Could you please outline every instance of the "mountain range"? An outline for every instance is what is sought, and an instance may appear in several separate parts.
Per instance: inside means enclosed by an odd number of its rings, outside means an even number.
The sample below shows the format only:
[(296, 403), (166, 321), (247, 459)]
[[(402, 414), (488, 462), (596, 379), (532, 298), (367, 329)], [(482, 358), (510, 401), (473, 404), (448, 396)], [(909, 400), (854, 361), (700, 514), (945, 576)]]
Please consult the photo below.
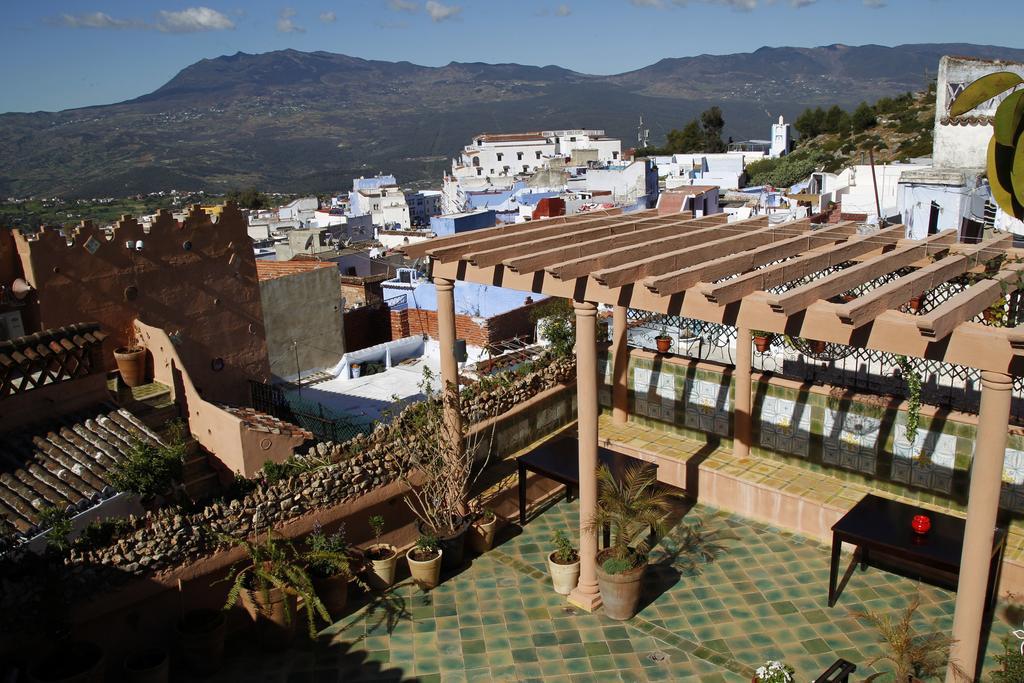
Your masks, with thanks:
[(384, 171), (397, 174), (403, 184), (438, 186), (451, 157), (477, 133), (572, 128), (601, 128), (633, 147), (640, 115), (651, 132), (651, 144), (661, 144), (668, 129), (680, 127), (712, 104), (722, 107), (728, 136), (766, 138), (771, 124), (780, 114), (792, 118), (807, 106), (851, 106), (901, 92), (923, 89), (934, 76), (942, 54), (1024, 61), (1024, 50), (971, 44), (918, 44), (890, 47), (833, 45), (813, 48), (765, 47), (750, 53), (665, 59), (641, 69), (614, 75), (588, 75), (559, 67), (455, 62), (438, 68), (403, 62), (372, 61), (334, 53), (287, 50), (256, 54), (239, 53), (193, 63), (152, 93), (125, 102), (53, 112), (0, 114), (0, 196), (57, 195), (68, 197), (120, 196), (173, 188), (216, 191), (253, 186), (269, 191), (306, 192), (347, 188), (352, 177)]

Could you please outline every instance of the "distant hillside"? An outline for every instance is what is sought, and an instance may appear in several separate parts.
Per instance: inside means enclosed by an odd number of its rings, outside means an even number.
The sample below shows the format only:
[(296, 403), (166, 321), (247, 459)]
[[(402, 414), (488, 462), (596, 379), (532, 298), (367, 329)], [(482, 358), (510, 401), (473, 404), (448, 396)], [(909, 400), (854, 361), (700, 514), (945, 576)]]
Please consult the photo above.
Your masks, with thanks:
[(943, 54), (1024, 60), (1024, 50), (988, 46), (928, 45), (796, 48), (765, 48), (746, 54), (666, 59), (641, 70), (611, 76), (585, 75), (554, 66), (537, 67), (508, 64), (456, 63), (434, 68), (399, 62), (371, 61), (337, 54), (288, 50), (255, 55), (240, 53), (194, 63), (154, 92), (126, 102), (50, 113), (0, 114), (0, 195), (120, 196), (169, 188), (219, 190), (254, 185), (269, 191), (323, 191), (344, 188), (353, 176), (385, 170), (398, 174), (403, 182), (438, 183), (451, 156), (476, 133), (575, 127), (603, 128), (631, 145), (641, 113), (655, 141), (715, 103), (724, 110), (727, 137), (767, 137), (769, 124), (781, 113), (791, 119), (808, 106), (837, 104), (844, 107), (924, 87)]

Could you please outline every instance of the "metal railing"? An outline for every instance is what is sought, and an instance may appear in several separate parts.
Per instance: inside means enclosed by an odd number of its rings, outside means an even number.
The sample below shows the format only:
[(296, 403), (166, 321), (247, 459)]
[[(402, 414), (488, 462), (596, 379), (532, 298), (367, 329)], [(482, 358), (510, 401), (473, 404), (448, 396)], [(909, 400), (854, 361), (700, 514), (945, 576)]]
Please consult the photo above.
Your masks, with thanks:
[(351, 416), (338, 414), (318, 403), (309, 401), (295, 395), (286, 393), (280, 386), (250, 381), (252, 408), (301, 427), (313, 433), (317, 440), (341, 443), (349, 440), (359, 434), (368, 434), (372, 429), (371, 425), (358, 422)]

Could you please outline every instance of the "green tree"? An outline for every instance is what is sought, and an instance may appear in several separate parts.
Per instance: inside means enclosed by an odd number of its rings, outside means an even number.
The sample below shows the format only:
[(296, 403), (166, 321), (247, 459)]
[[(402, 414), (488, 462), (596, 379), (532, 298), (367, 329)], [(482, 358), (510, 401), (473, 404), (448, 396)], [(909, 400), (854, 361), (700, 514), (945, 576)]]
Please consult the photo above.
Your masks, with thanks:
[(862, 132), (877, 125), (877, 120), (875, 110), (865, 102), (862, 102), (853, 113), (851, 117), (852, 128), (854, 132)]
[(667, 144), (665, 150), (667, 154), (701, 152), (704, 145), (704, 136), (698, 121), (694, 119), (687, 124), (682, 130), (672, 129), (667, 135)]
[(794, 126), (800, 134), (802, 138), (812, 138), (822, 133), (825, 123), (826, 114), (820, 106), (815, 109), (807, 109), (794, 121)]
[(704, 147), (702, 151), (713, 153), (722, 152), (726, 150), (726, 146), (722, 139), (722, 133), (725, 124), (721, 109), (717, 106), (712, 106), (701, 114), (701, 125), (704, 141)]
[(233, 190), (227, 194), (227, 199), (236, 202), (240, 208), (256, 210), (269, 207), (269, 202), (266, 196), (253, 187), (243, 190)]
[(825, 113), (823, 127), (825, 132), (832, 133), (840, 133), (844, 118), (846, 114), (839, 106), (834, 105)]

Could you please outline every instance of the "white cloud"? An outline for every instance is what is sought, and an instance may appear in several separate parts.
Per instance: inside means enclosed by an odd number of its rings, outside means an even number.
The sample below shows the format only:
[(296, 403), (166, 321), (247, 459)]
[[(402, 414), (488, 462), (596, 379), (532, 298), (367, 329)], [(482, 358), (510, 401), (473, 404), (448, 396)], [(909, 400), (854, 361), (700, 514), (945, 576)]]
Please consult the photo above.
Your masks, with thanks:
[(555, 15), (561, 17), (566, 17), (571, 15), (572, 11), (570, 7), (566, 4), (562, 4), (555, 8)]
[(104, 12), (95, 12), (78, 15), (63, 14), (57, 17), (48, 19), (46, 23), (72, 28), (111, 29), (121, 29), (146, 28), (145, 23), (137, 20), (114, 18)]
[(276, 26), (277, 31), (283, 33), (304, 33), (305, 29), (294, 23), (293, 18), (298, 13), (292, 8), (286, 7), (281, 10), (280, 15), (277, 21)]
[(154, 27), (161, 31), (171, 33), (185, 33), (218, 30), (227, 30), (235, 28), (234, 22), (226, 15), (216, 10), (206, 7), (193, 7), (178, 11), (158, 11), (158, 20)]
[(410, 0), (388, 0), (388, 5), (391, 10), (402, 12), (411, 12), (409, 13), (417, 12), (419, 8), (419, 4)]
[(653, 7), (660, 8), (664, 6), (662, 0), (630, 0), (631, 4), (638, 7)]
[(432, 21), (439, 22), (447, 20), (455, 17), (462, 12), (462, 7), (457, 5), (446, 5), (436, 0), (427, 0), (425, 6), (426, 10)]
[(326, 11), (319, 14), (319, 20), (323, 23), (334, 23), (337, 18), (335, 12), (331, 11)]

